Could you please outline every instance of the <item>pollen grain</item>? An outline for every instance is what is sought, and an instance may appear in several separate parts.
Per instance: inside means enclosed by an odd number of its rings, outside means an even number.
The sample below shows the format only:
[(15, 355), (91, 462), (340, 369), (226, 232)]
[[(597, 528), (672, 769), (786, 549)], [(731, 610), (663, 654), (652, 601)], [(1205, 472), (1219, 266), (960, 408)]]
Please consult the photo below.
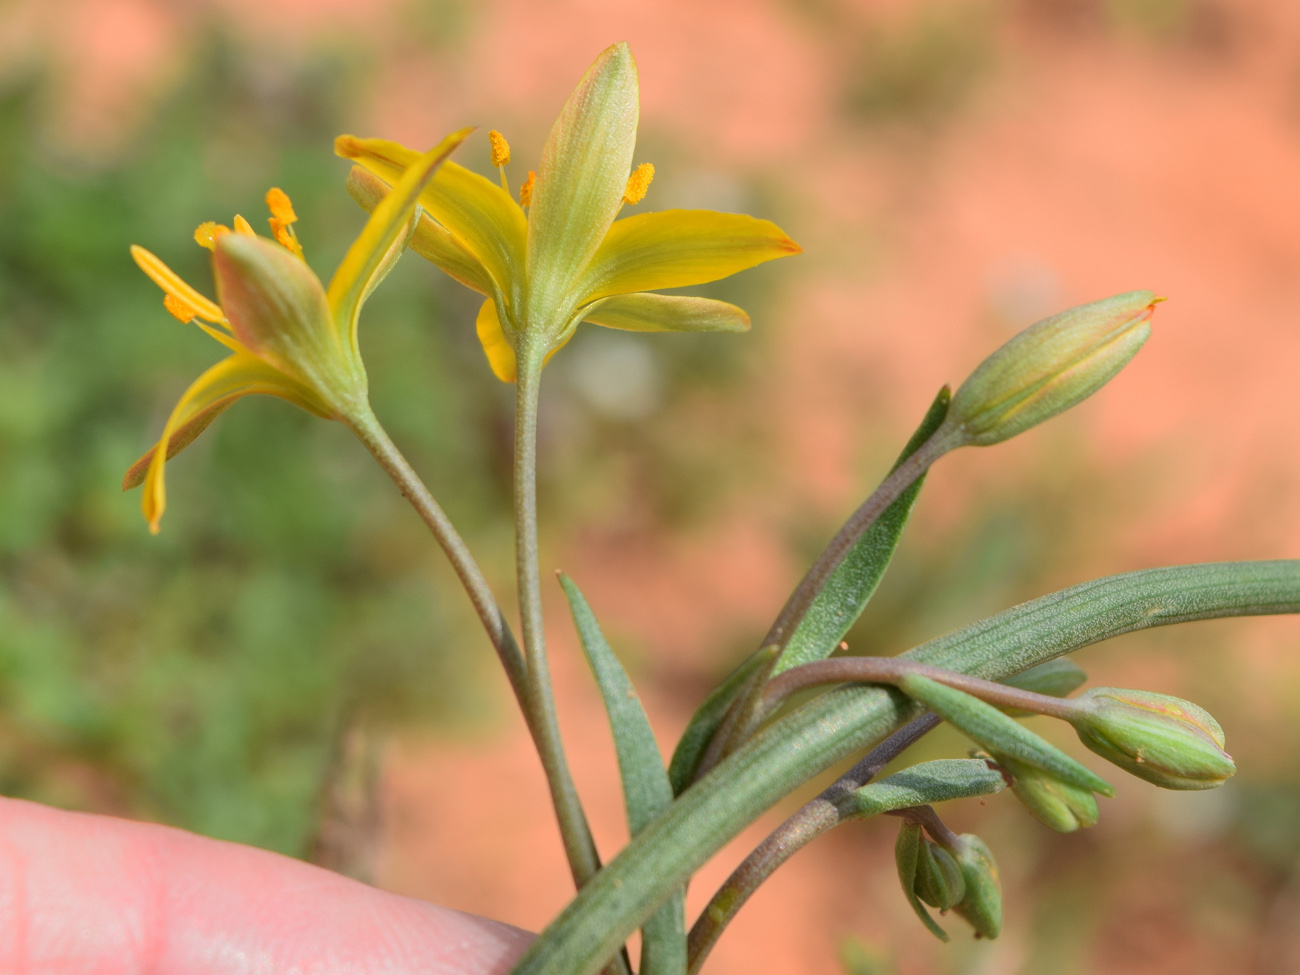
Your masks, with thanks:
[(490, 130), (488, 134), (491, 148), (491, 164), (495, 167), (500, 167), (510, 163), (510, 147), (504, 136), (496, 130)]
[(623, 199), (625, 203), (635, 205), (643, 200), (653, 180), (655, 171), (653, 165), (649, 163), (642, 163), (633, 171), (628, 180)]

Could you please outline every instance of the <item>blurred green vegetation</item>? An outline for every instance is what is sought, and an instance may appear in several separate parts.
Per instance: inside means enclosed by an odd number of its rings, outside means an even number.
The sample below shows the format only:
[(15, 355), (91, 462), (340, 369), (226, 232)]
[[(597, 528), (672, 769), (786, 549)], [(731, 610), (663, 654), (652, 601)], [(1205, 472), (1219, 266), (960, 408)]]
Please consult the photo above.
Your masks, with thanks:
[[(427, 720), (462, 722), (483, 713), (488, 648), (417, 520), (347, 432), (266, 397), (242, 401), (169, 468), (170, 505), (160, 537), (151, 538), (139, 513), (139, 494), (116, 491), (125, 467), (147, 448), (180, 391), (222, 353), (206, 336), (166, 315), (157, 289), (133, 267), (126, 246), (145, 244), (201, 289), (211, 291), (206, 256), (189, 235), (204, 218), (228, 221), (237, 207), (259, 226), (266, 187), (282, 185), (294, 199), (309, 260), (326, 277), (364, 218), (341, 189), (345, 168), (330, 152), (348, 66), (321, 59), (272, 85), (235, 46), (215, 40), (123, 159), (93, 163), (60, 155), (43, 136), (42, 106), (49, 79), (31, 76), (0, 94), (0, 714), (0, 791), (59, 804), (155, 817), (211, 835), (301, 854), (314, 824), (316, 797), (332, 740), (347, 723)], [(473, 304), (425, 267), (399, 269), (365, 315), (363, 341), (374, 381), (377, 410), (471, 538), (496, 539), (506, 507), (501, 461), (504, 398), (481, 364), (471, 329), (443, 327), (446, 320), (472, 321)]]
[[(123, 156), (89, 161), (60, 151), (44, 134), (50, 76), (28, 76), (0, 91), (0, 792), (66, 806), (155, 818), (207, 834), (295, 854), (308, 851), (332, 755), (350, 728), (433, 722), (445, 730), (481, 726), (507, 698), (492, 653), (443, 558), (405, 503), (347, 431), (268, 397), (243, 399), (168, 467), (169, 505), (160, 536), (150, 537), (135, 493), (117, 490), (125, 468), (149, 447), (183, 388), (224, 353), (209, 338), (165, 313), (158, 289), (132, 264), (127, 245), (141, 243), (201, 290), (212, 292), (207, 255), (190, 237), (202, 220), (229, 222), (236, 209), (261, 227), (266, 189), (276, 184), (292, 195), (308, 260), (325, 280), (365, 220), (342, 188), (346, 167), (330, 150), (366, 59), (324, 56), (271, 71), (237, 44), (215, 35)], [(684, 524), (713, 511), (745, 466), (715, 448), (721, 426), (703, 427), (682, 401), (735, 385), (755, 353), (705, 335), (660, 340), (587, 328), (549, 372), (543, 411), (542, 492), (548, 538), (576, 516), (620, 506), (619, 494), (630, 489), (642, 524)], [(376, 411), (474, 548), (505, 602), (512, 595), (509, 499), (512, 391), (491, 378), (473, 330), (477, 297), (413, 257), (403, 261), (370, 302), (362, 319), (362, 340)], [(754, 278), (745, 275), (703, 291), (735, 302), (753, 299)], [(743, 420), (732, 443), (753, 439)]]

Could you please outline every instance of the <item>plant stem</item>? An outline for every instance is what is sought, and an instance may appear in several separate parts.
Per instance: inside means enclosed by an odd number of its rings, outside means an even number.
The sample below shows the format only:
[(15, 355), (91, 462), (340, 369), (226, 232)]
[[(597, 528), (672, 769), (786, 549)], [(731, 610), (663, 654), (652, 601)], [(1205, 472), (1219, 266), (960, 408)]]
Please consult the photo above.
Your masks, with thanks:
[(939, 724), (940, 718), (928, 712), (890, 735), (844, 775), (779, 826), (744, 860), (717, 891), (692, 928), (688, 940), (688, 973), (695, 975), (724, 930), (751, 896), (781, 865), (802, 848), (843, 821), (837, 806), (839, 800), (866, 784), (904, 750)]
[[(629, 935), (722, 846), (793, 789), (846, 756), (881, 739), (917, 713), (901, 694), (878, 687), (847, 685), (829, 691), (766, 728), (683, 793), (595, 876), (529, 948), (512, 970), (513, 975), (591, 975), (610, 959)], [(1099, 641), (1133, 631), (1197, 619), (1300, 612), (1300, 560), (1174, 566), (1102, 578), (1025, 603), (909, 651), (907, 657), (932, 665), (996, 680)]]
[(525, 664), (514, 637), (484, 576), (461, 536), (423, 482), (397, 448), (367, 404), (345, 421), (396, 484), (427, 526), (449, 559), (500, 659), (517, 699), (523, 704), (525, 683)]
[(789, 598), (760, 645), (786, 645), (819, 593), (859, 539), (896, 499), (920, 477), (944, 454), (966, 443), (961, 427), (946, 421), (913, 453), (900, 463), (866, 500), (851, 515), (807, 572)]
[(786, 671), (771, 680), (765, 688), (761, 717), (770, 716), (784, 699), (797, 690), (825, 684), (851, 682), (896, 684), (905, 674), (917, 674), (962, 691), (1000, 708), (1014, 708), (1066, 720), (1080, 715), (1080, 706), (1072, 701), (1021, 689), (922, 664), (902, 657), (838, 657), (809, 663)]
[(540, 384), (544, 353), (525, 338), (517, 351), (516, 412), (514, 456), (514, 494), (517, 576), (526, 668), (524, 703), (552, 797), (560, 833), (575, 885), (581, 887), (601, 868), (598, 854), (567, 764), (558, 726), (545, 642), (539, 572), (536, 479), (537, 427)]

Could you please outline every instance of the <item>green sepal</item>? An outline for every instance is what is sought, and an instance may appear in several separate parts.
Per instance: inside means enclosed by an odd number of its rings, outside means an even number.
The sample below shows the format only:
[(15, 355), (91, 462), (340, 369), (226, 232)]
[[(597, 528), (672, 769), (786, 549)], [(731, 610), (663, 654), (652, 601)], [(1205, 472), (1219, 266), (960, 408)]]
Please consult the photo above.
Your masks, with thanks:
[(906, 674), (898, 683), (899, 690), (925, 705), (998, 758), (1005, 755), (1048, 772), (1073, 785), (1109, 796), (1114, 794), (1113, 788), (1103, 779), (996, 708), (966, 693), (917, 674)]
[[(895, 551), (925, 479), (922, 475), (888, 507), (855, 544), (818, 594), (787, 643), (785, 650), (773, 671), (773, 676), (790, 668), (824, 658), (831, 654), (864, 610), (879, 584)], [(946, 386), (939, 391), (920, 424), (891, 469), (891, 473), (919, 448), (943, 424), (951, 398), (951, 390)]]
[(908, 902), (929, 931), (943, 942), (949, 942), (949, 936), (930, 914), (919, 898), (915, 888), (919, 866), (921, 845), (924, 841), (919, 825), (904, 820), (895, 847), (895, 855), (900, 883)]
[(730, 706), (755, 675), (770, 665), (780, 649), (773, 645), (762, 648), (745, 659), (708, 695), (691, 718), (676, 747), (668, 769), (668, 776), (674, 796), (680, 795), (695, 781), (696, 771), (714, 735), (722, 723)]
[[(591, 608), (574, 582), (562, 572), (558, 578), (567, 598), (581, 644), (599, 688), (610, 720), (623, 787), (629, 830), (633, 837), (673, 800), (673, 794), (651, 726), (632, 683), (605, 638)], [(644, 975), (685, 975), (687, 962), (683, 888), (678, 890), (644, 925), (640, 972)]]
[(1000, 933), (1003, 913), (1002, 891), (998, 869), (990, 850), (980, 838), (972, 834), (963, 834), (957, 847), (951, 851), (961, 869), (966, 885), (964, 898), (953, 907), (954, 912), (965, 919), (975, 930), (977, 936), (995, 940)]
[(864, 818), (902, 809), (955, 799), (997, 794), (1007, 784), (1002, 774), (982, 759), (945, 759), (920, 763), (888, 777), (859, 788), (835, 804), (842, 818)]

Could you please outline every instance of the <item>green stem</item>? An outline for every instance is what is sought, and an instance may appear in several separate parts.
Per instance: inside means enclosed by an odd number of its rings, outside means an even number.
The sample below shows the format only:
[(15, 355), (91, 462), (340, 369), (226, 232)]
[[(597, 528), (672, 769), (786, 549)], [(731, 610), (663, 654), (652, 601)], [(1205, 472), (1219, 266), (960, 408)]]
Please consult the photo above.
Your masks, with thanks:
[(838, 657), (805, 664), (786, 671), (771, 680), (764, 689), (760, 718), (769, 717), (789, 695), (801, 689), (833, 683), (855, 682), (897, 684), (905, 675), (916, 674), (965, 692), (999, 708), (1018, 709), (1065, 720), (1079, 719), (1082, 709), (1076, 702), (1046, 695), (929, 666), (901, 657)]
[[(532, 945), (513, 970), (514, 975), (593, 975), (647, 917), (729, 840), (800, 784), (863, 747), (869, 747), (918, 713), (916, 707), (895, 691), (851, 684), (825, 693), (762, 731), (682, 795), (647, 826), (576, 897)], [(909, 657), (934, 666), (996, 680), (1090, 644), (1131, 631), (1199, 619), (1300, 612), (1300, 561), (1282, 561), (1173, 567), (1107, 577), (1039, 598), (908, 651)]]
[[(564, 848), (575, 884), (581, 888), (600, 868), (599, 856), (568, 767), (560, 736), (546, 650), (541, 597), (538, 546), (536, 479), (537, 424), (540, 384), (544, 353), (525, 339), (517, 350), (516, 415), (514, 459), (514, 494), (517, 576), (526, 667), (524, 705), (535, 739), (551, 795)], [(605, 958), (617, 953), (618, 945)]]
[(483, 574), (462, 538), (426, 486), (394, 444), (367, 404), (345, 421), (395, 483), (425, 523), (449, 559), (497, 653), (517, 698), (523, 705), (525, 682), (525, 665), (515, 639)]
[(889, 736), (843, 776), (784, 822), (759, 845), (719, 888), (690, 931), (688, 942), (688, 974), (695, 975), (725, 929), (752, 895), (777, 869), (802, 848), (844, 821), (836, 803), (866, 784), (903, 751), (940, 722), (936, 715), (927, 713)]
[(919, 447), (896, 467), (877, 488), (851, 515), (807, 572), (786, 602), (760, 646), (786, 646), (819, 593), (856, 543), (895, 500), (928, 471), (929, 467), (945, 454), (967, 443), (963, 428), (946, 421)]

